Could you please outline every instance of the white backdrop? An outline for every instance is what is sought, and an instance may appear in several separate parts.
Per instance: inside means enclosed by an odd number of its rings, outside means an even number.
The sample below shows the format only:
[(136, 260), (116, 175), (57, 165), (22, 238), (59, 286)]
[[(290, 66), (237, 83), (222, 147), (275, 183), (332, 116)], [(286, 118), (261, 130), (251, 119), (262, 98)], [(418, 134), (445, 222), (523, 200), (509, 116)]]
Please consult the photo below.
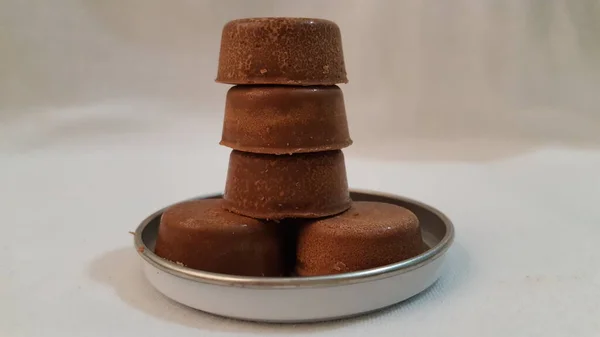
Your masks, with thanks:
[[(1, 0), (0, 11), (2, 25), (0, 63), (0, 121), (5, 125), (21, 119), (30, 131), (35, 127), (46, 128), (68, 110), (98, 105), (111, 107), (85, 112), (97, 119), (87, 123), (81, 120), (70, 127), (103, 136), (132, 132), (140, 118), (163, 125), (162, 119), (173, 120), (187, 114), (189, 118), (221, 118), (226, 86), (214, 83), (221, 27), (227, 20), (249, 16), (304, 16), (329, 18), (341, 25), (350, 83), (343, 86), (357, 152), (364, 147), (370, 148), (363, 154), (370, 154), (383, 142), (405, 158), (426, 156), (401, 146), (408, 137), (422, 146), (447, 148), (449, 141), (459, 143), (458, 150), (471, 141), (493, 142), (496, 150), (499, 142), (511, 141), (510, 147), (528, 148), (549, 142), (588, 147), (599, 144), (600, 105), (600, 40), (596, 37), (600, 29), (600, 2), (593, 0), (543, 0), (365, 1), (357, 0), (337, 1), (131, 0)], [(149, 107), (139, 107), (136, 114), (116, 113), (141, 103), (150, 104), (155, 114), (141, 113)], [(9, 140), (25, 142), (34, 135), (22, 134)], [(376, 155), (387, 156), (386, 150), (377, 150)], [(491, 156), (489, 146), (483, 155)]]
[[(492, 336), (600, 336), (600, 253), (597, 248), (600, 235), (600, 149), (600, 0), (381, 0), (297, 1), (237, 0), (0, 0), (0, 213), (3, 219), (0, 223), (0, 336), (287, 336), (294, 334), (330, 336)], [(189, 310), (162, 297), (142, 279), (129, 233), (150, 212), (183, 198), (223, 190), (228, 150), (218, 145), (226, 86), (214, 83), (221, 27), (227, 20), (249, 16), (302, 16), (332, 19), (341, 26), (350, 84), (343, 85), (351, 134), (356, 143), (345, 151), (350, 185), (401, 194), (432, 204), (448, 214), (457, 227), (457, 238), (443, 277), (427, 294), (384, 312), (352, 320), (315, 325), (269, 326), (230, 321)]]

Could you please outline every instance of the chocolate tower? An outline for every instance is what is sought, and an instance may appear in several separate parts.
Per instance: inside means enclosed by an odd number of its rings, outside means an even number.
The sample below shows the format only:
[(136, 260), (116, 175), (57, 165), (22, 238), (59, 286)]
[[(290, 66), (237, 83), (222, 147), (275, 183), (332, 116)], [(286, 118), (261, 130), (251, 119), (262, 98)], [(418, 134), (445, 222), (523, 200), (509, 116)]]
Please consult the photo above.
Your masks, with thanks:
[(335, 215), (347, 210), (351, 204), (342, 149), (352, 144), (349, 134), (342, 91), (335, 85), (347, 82), (340, 31), (335, 23), (325, 20), (297, 18), (258, 18), (234, 20), (225, 25), (222, 36), (217, 82), (235, 84), (227, 93), (222, 138), (220, 144), (232, 148), (224, 196), (224, 207), (231, 212), (260, 219), (313, 218)]
[(208, 199), (185, 202), (172, 206), (162, 214), (155, 251), (159, 256), (192, 268), (219, 273), (254, 276), (281, 276), (293, 273), (299, 276), (315, 276), (357, 271), (381, 266), (410, 258), (422, 252), (423, 245), (418, 218), (409, 210), (396, 205), (373, 202), (358, 202), (351, 204), (342, 149), (351, 145), (342, 91), (335, 85), (347, 82), (339, 28), (332, 21), (297, 18), (237, 19), (226, 24), (223, 30), (217, 81), (236, 85), (227, 92), (221, 145), (232, 148), (223, 199)]

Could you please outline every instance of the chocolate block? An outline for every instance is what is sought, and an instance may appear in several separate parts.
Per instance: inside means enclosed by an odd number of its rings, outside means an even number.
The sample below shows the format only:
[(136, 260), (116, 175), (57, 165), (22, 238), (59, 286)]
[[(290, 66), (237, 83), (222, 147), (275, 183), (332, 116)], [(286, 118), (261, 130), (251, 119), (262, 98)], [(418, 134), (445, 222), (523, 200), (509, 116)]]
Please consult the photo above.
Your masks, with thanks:
[(168, 208), (162, 215), (155, 248), (155, 252), (158, 256), (194, 269), (217, 273), (248, 276), (282, 276), (285, 272), (286, 249), (284, 241), (286, 237), (279, 224), (253, 219), (229, 212), (223, 208), (221, 199), (204, 199), (195, 201), (184, 202)]
[(310, 152), (317, 152), (342, 149), (352, 144), (349, 133), (342, 91), (336, 86), (299, 87), (295, 86), (235, 86), (228, 91), (227, 95), (221, 144), (237, 150), (256, 153), (283, 154)]
[(224, 206), (230, 211), (254, 218), (267, 219), (298, 218), (314, 218), (332, 215), (342, 212), (350, 207), (350, 200), (343, 154), (340, 150), (314, 153), (307, 153), (291, 155), (275, 155), (247, 153), (234, 150), (230, 155), (224, 198)]
[(300, 228), (297, 245), (297, 256), (296, 273), (300, 276), (312, 276), (334, 274), (357, 271), (388, 265), (416, 256), (423, 252), (423, 243), (418, 219), (415, 214), (405, 208), (396, 205), (376, 202), (354, 202), (352, 206), (348, 211), (333, 217), (310, 221)]
[(232, 84), (270, 84), (293, 85), (328, 85), (347, 83), (340, 30), (334, 22), (321, 19), (299, 18), (248, 18), (228, 22), (223, 28), (222, 35), (217, 78), (217, 82)]

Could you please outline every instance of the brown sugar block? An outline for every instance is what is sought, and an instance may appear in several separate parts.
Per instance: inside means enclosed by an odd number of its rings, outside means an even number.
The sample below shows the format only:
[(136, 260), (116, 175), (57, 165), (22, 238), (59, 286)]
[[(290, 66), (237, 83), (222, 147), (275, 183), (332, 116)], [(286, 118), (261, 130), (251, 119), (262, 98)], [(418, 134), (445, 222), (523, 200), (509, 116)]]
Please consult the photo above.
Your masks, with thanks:
[(285, 271), (285, 236), (281, 232), (281, 225), (274, 223), (253, 219), (229, 212), (223, 208), (221, 199), (204, 199), (194, 201), (184, 202), (168, 208), (162, 215), (155, 248), (155, 252), (158, 256), (194, 269), (225, 274), (249, 276), (282, 276)]
[(378, 267), (394, 263), (416, 256), (423, 252), (423, 243), (418, 219), (414, 213), (407, 209), (396, 205), (376, 202), (354, 202), (352, 206), (348, 211), (333, 217), (310, 221), (300, 228), (297, 243), (297, 256), (296, 273), (300, 276), (312, 276), (334, 274), (357, 271)]
[(335, 23), (327, 20), (306, 18), (248, 18), (228, 22), (223, 28), (222, 35), (217, 78), (217, 82), (232, 84), (270, 84), (293, 85), (330, 85), (348, 82), (346, 75), (340, 29)]
[(289, 86), (235, 86), (228, 91), (227, 95), (221, 144), (237, 150), (256, 153), (283, 154), (324, 151), (341, 149), (353, 144), (349, 133), (342, 91), (336, 86), (311, 86), (307, 87)]
[(229, 166), (224, 196), (224, 206), (230, 211), (255, 218), (268, 219), (299, 218), (313, 218), (337, 214), (349, 208), (351, 203), (349, 194), (343, 153), (340, 150), (314, 153), (306, 153), (290, 155), (275, 155), (247, 153), (234, 150), (230, 155)]

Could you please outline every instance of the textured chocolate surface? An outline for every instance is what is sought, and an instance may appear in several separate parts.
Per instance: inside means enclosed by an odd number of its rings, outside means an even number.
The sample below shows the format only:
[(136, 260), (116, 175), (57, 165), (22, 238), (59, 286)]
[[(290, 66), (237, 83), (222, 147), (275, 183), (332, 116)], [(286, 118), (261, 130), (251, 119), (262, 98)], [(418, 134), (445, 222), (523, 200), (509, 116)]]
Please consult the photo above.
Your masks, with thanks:
[(228, 91), (227, 95), (221, 144), (237, 150), (256, 153), (285, 154), (308, 152), (316, 152), (341, 149), (352, 144), (349, 133), (342, 91), (336, 86), (235, 86)]
[(336, 24), (328, 20), (304, 18), (249, 18), (230, 21), (224, 27), (222, 33), (217, 82), (232, 84), (272, 84), (295, 85), (328, 85), (347, 83), (340, 30)]
[(350, 207), (350, 200), (343, 154), (340, 150), (333, 151), (287, 155), (276, 155), (245, 153), (247, 152), (231, 151), (224, 197), (224, 205), (229, 211), (252, 217), (265, 219), (300, 218), (313, 218), (331, 215), (342, 212)]
[(155, 248), (155, 253), (159, 256), (195, 269), (224, 274), (252, 276), (282, 276), (285, 272), (286, 249), (284, 241), (286, 237), (279, 224), (257, 220), (229, 212), (223, 208), (221, 199), (205, 199), (194, 201), (184, 202), (168, 208), (162, 215)]
[(418, 219), (411, 211), (397, 205), (374, 202), (354, 202), (352, 206), (348, 211), (333, 217), (310, 221), (300, 228), (297, 244), (297, 256), (296, 273), (300, 276), (310, 276), (334, 274), (363, 270), (395, 263), (416, 256), (423, 252), (423, 243)]

